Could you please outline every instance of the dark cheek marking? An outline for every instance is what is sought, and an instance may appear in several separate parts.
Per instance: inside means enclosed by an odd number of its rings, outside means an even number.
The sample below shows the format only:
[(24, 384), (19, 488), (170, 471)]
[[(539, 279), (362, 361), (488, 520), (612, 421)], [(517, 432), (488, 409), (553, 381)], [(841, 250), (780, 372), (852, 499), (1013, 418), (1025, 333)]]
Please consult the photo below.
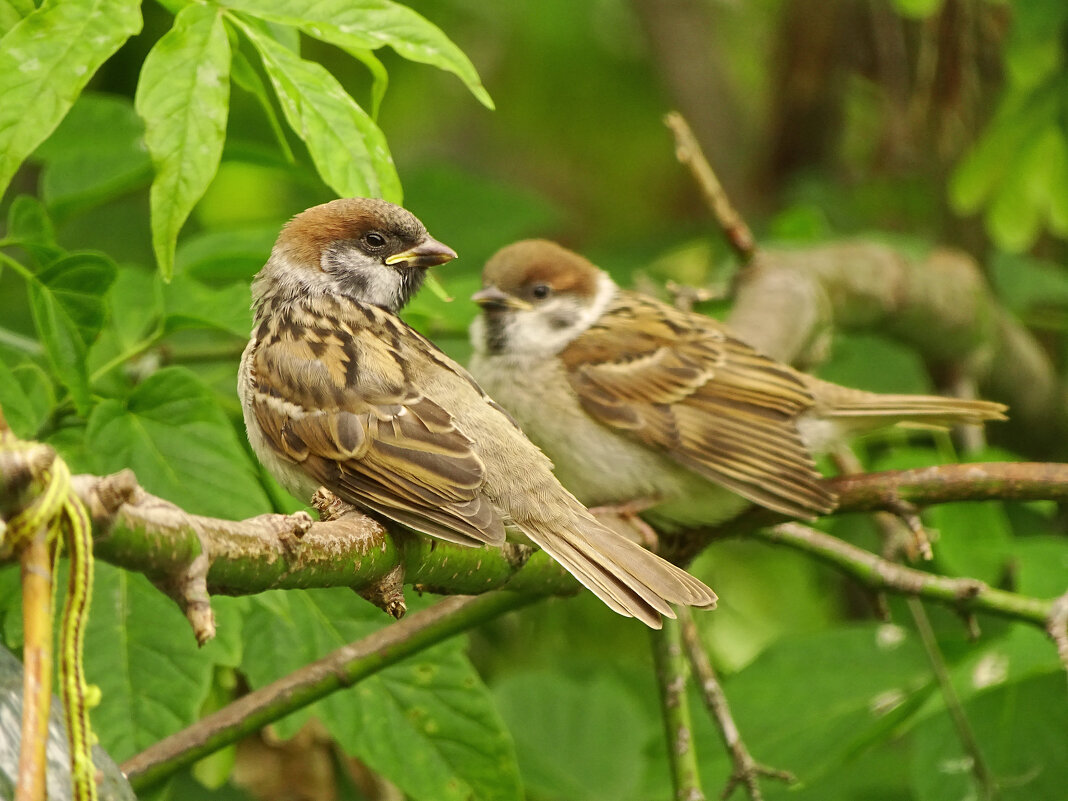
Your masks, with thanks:
[(369, 283), (365, 275), (359, 272), (351, 271), (340, 271), (334, 273), (337, 285), (341, 293), (346, 296), (357, 300), (366, 298), (366, 294), (369, 288)]
[(561, 330), (569, 327), (572, 321), (568, 317), (560, 316), (555, 316), (549, 319), (549, 327), (554, 330)]
[(507, 337), (505, 320), (502, 315), (494, 314), (485, 314), (484, 321), (485, 344), (488, 353), (493, 354), (499, 354), (503, 352), (507, 345)]
[(407, 305), (413, 295), (418, 292), (425, 280), (427, 272), (423, 269), (404, 268), (401, 273), (401, 283), (399, 291), (398, 303), (395, 311), (400, 309)]

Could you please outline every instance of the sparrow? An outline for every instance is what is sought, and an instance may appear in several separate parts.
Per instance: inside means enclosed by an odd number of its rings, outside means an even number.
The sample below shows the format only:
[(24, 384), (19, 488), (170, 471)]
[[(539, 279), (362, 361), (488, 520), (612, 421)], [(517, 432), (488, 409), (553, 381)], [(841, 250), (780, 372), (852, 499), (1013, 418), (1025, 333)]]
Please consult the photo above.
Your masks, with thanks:
[(557, 476), (587, 507), (639, 505), (653, 526), (669, 531), (716, 525), (757, 504), (794, 517), (811, 518), (834, 510), (838, 498), (822, 481), (812, 457), (852, 434), (897, 423), (945, 425), (1003, 419), (1004, 405), (983, 401), (928, 396), (877, 394), (843, 387), (806, 375), (755, 350), (715, 320), (618, 287), (608, 274), (578, 254), (547, 240), (524, 240), (502, 248), (485, 264), (481, 289), (472, 296), (483, 312), (470, 327), (474, 353), (469, 367), (478, 381), (518, 420), (530, 438), (554, 461)]
[(601, 524), (554, 478), (551, 461), (528, 440), (513, 419), (481, 389), (468, 372), (396, 316), (425, 280), (426, 269), (456, 259), (455, 251), (430, 236), (418, 218), (399, 206), (374, 198), (338, 199), (301, 212), (284, 226), (266, 264), (252, 282), (254, 326), (239, 369), (238, 385), (249, 442), (263, 464), (289, 492), (306, 503), (321, 485), (352, 505), (433, 537), (468, 546), (501, 545), (507, 536), (539, 545), (613, 610), (659, 629), (662, 616), (674, 617), (671, 602), (705, 608), (715, 605), (716, 595), (696, 578)]

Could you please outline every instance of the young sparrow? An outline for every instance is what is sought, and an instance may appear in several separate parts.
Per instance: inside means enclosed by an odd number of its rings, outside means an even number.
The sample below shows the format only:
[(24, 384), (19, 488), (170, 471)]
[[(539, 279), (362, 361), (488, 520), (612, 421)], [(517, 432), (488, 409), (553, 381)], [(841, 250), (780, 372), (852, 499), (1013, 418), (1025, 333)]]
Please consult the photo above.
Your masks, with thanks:
[(551, 555), (612, 609), (659, 628), (662, 614), (674, 618), (669, 602), (711, 608), (716, 594), (686, 572), (604, 527), (554, 478), (551, 463), (463, 369), (396, 315), (423, 282), (426, 268), (456, 258), (454, 251), (429, 236), (422, 223), (406, 210), (381, 200), (339, 199), (299, 213), (282, 230), (269, 259), (252, 284), (256, 323), (241, 362), (238, 387), (249, 439), (260, 460), (291, 493), (305, 501), (322, 485), (344, 500), (429, 535), (465, 545), (501, 545), (510, 526)]
[(484, 312), (472, 325), (472, 372), (555, 463), (557, 476), (582, 502), (590, 506), (642, 501), (652, 506), (650, 519), (668, 530), (714, 524), (732, 518), (752, 502), (793, 516), (810, 517), (831, 511), (837, 500), (821, 481), (811, 456), (850, 433), (903, 422), (943, 425), (1003, 418), (1001, 404), (939, 397), (875, 394), (842, 387), (807, 376), (752, 349), (717, 321), (617, 287), (609, 276), (583, 257), (547, 240), (528, 240), (505, 247), (489, 260), (483, 274), (483, 289), (472, 296)]

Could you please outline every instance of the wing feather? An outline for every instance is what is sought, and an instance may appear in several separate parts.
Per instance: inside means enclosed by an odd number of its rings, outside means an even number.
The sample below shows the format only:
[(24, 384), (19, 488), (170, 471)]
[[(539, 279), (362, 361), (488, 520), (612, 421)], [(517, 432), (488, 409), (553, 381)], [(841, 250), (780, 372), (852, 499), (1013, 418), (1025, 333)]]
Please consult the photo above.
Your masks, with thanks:
[(345, 336), (321, 329), (325, 319), (298, 305), (273, 317), (255, 353), (252, 374), (257, 382), (251, 406), (270, 445), (344, 499), (424, 532), (463, 544), (503, 543), (505, 534), (502, 520), (483, 491), (486, 469), (472, 442), (444, 407), (420, 392), (406, 379), (407, 361), (399, 350), (398, 322), (378, 309), (362, 310), (360, 319), (340, 306), (332, 307), (330, 320)]
[(717, 322), (632, 293), (621, 293), (615, 305), (561, 354), (572, 386), (586, 411), (594, 418), (668, 454), (691, 469), (753, 501), (788, 514), (810, 516), (832, 510), (836, 499), (825, 487), (797, 427), (797, 420), (816, 403), (803, 378), (789, 367), (771, 360), (732, 336)]

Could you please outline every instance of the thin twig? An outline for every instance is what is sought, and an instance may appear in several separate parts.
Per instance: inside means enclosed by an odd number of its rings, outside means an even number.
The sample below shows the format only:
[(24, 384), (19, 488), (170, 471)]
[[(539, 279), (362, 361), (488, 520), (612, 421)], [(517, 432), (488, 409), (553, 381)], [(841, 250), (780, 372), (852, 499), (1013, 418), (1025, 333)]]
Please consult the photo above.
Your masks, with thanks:
[[(903, 549), (911, 562), (920, 556), (926, 560), (933, 559), (933, 554), (930, 539), (915, 506), (899, 499), (894, 511), (876, 511), (871, 515), (882, 536), (883, 542), (882, 556), (892, 561), (896, 554)], [(864, 473), (863, 465), (850, 447), (844, 443), (837, 446), (830, 454), (841, 475), (859, 475)]]
[(970, 578), (954, 578), (913, 569), (884, 559), (872, 553), (820, 531), (798, 523), (787, 523), (755, 531), (753, 535), (768, 542), (785, 545), (830, 564), (871, 589), (884, 590), (898, 594), (910, 595), (944, 604), (958, 610), (978, 611), (1026, 622), (1044, 629), (1047, 625), (1054, 604), (1052, 600), (1035, 598), (990, 587), (982, 581)]
[(701, 642), (693, 617), (688, 608), (679, 608), (679, 618), (683, 644), (687, 652), (691, 666), (697, 678), (704, 702), (720, 732), (733, 764), (733, 770), (720, 798), (727, 799), (738, 785), (744, 787), (751, 801), (763, 801), (758, 778), (764, 776), (791, 783), (797, 780), (790, 772), (769, 767), (758, 762), (752, 757), (739, 732), (732, 715), (727, 698), (717, 677), (710, 659)]
[(682, 655), (682, 641), (679, 622), (665, 619), (663, 630), (650, 630), (652, 650), (660, 695), (662, 717), (664, 722), (669, 764), (674, 788), (676, 801), (706, 801), (701, 785), (693, 733), (692, 718), (686, 694), (686, 665)]
[(916, 597), (909, 597), (907, 602), (921, 640), (960, 742), (971, 763), (971, 767), (983, 799), (989, 801), (997, 796), (997, 781), (990, 771), (952, 682), (935, 635), (923, 605)]
[(500, 592), (476, 597), (454, 596), (335, 651), (323, 658), (248, 694), (183, 730), (157, 743), (123, 763), (121, 767), (138, 793), (186, 766), (232, 743), (272, 722), (341, 688), (347, 687), (419, 651), (500, 615), (533, 602), (534, 597), (508, 592)]
[(1060, 658), (1068, 673), (1068, 591), (1055, 600), (1049, 614), (1046, 629), (1048, 634), (1055, 644)]
[(755, 241), (751, 231), (745, 221), (733, 206), (702, 150), (688, 123), (679, 112), (670, 112), (664, 118), (664, 122), (674, 135), (677, 160), (688, 168), (701, 191), (714, 218), (721, 228), (731, 246), (743, 263), (748, 263), (754, 256), (756, 249)]

